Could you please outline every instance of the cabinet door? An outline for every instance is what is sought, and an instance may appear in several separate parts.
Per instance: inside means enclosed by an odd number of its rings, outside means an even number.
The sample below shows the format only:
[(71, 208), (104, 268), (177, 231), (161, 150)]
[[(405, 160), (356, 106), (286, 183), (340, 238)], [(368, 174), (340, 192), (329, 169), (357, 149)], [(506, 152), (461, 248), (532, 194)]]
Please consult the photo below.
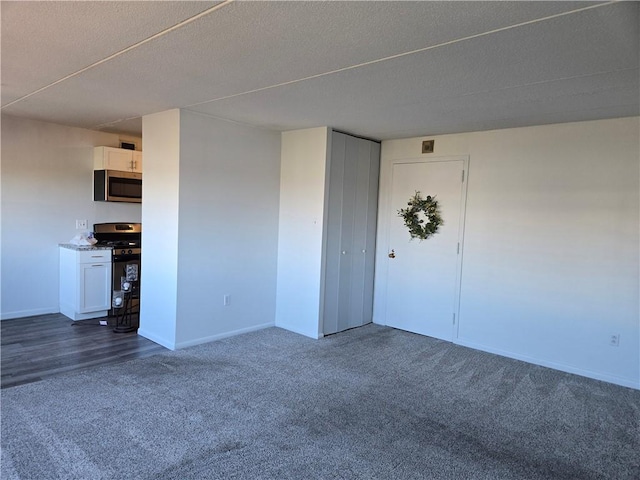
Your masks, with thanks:
[(130, 150), (113, 148), (105, 148), (105, 169), (127, 171), (131, 171), (133, 166), (132, 158), (132, 151)]
[(111, 307), (111, 263), (86, 263), (79, 264), (78, 293), (78, 313), (87, 313), (96, 311), (107, 310)]
[(94, 169), (101, 170), (106, 169), (110, 170), (131, 171), (133, 167), (133, 151), (124, 149), (103, 146), (94, 148)]
[(133, 171), (135, 172), (142, 173), (142, 152), (138, 151), (132, 151), (132, 155), (133, 161), (132, 160)]

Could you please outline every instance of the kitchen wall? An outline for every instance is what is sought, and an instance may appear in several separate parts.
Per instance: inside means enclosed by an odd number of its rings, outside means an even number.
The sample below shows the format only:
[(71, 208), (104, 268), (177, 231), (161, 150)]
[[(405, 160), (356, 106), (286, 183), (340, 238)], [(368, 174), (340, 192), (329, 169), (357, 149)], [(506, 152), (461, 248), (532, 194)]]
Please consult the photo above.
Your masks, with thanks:
[(75, 219), (88, 220), (89, 229), (96, 222), (123, 221), (141, 221), (141, 205), (93, 202), (93, 146), (119, 146), (119, 135), (58, 125), (6, 115), (2, 115), (1, 124), (1, 281), (1, 319), (10, 319), (59, 311), (58, 300), (59, 273), (58, 244), (67, 242), (78, 232), (75, 227)]
[[(640, 118), (627, 118), (388, 141), (382, 142), (381, 211), (376, 268), (381, 272), (387, 259), (385, 230), (386, 200), (389, 192), (391, 160), (420, 157), (422, 139), (435, 138), (435, 153), (428, 156), (469, 155), (468, 189), (458, 332), (456, 343), (640, 389), (639, 251), (640, 165)], [(382, 319), (385, 279), (377, 276), (374, 321)], [(620, 335), (619, 347), (609, 346), (610, 335)]]
[[(145, 197), (151, 195), (150, 203), (143, 206), (144, 238), (161, 238), (168, 229), (170, 236), (161, 240), (164, 247), (143, 250), (142, 271), (149, 272), (149, 266), (154, 264), (154, 274), (143, 273), (141, 324), (140, 334), (170, 348), (180, 348), (255, 329), (273, 325), (275, 312), (280, 166), (280, 134), (189, 112), (176, 110), (143, 117), (144, 148), (151, 151), (167, 147), (172, 150), (159, 165), (145, 166)], [(169, 190), (160, 209), (153, 199), (160, 201), (165, 187)], [(156, 303), (169, 305), (170, 309), (159, 313)], [(176, 300), (174, 313), (167, 297), (173, 296)], [(175, 148), (175, 138), (179, 138), (179, 149)], [(169, 265), (165, 273), (160, 265)], [(228, 305), (224, 305), (224, 296), (228, 296)], [(177, 275), (172, 273), (175, 261)], [(167, 145), (166, 138), (174, 139)]]

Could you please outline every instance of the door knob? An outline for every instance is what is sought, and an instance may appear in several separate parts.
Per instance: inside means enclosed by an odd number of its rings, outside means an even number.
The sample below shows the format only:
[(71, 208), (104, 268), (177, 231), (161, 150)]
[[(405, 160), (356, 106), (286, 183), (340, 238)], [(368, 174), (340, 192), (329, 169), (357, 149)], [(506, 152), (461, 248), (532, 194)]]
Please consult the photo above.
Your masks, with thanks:
[(393, 249), (392, 248), (391, 253), (388, 254), (388, 257), (393, 259), (394, 257), (395, 259), (395, 253)]

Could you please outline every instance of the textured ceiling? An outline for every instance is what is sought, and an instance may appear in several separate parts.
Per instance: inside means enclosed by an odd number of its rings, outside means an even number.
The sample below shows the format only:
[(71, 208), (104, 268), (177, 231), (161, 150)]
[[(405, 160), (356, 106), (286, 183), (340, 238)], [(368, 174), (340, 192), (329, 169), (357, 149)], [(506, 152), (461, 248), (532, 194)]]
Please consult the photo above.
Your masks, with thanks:
[(140, 116), (177, 107), (279, 131), (325, 125), (360, 135), (380, 139), (639, 115), (639, 2), (608, 3), (578, 2), (62, 2), (2, 2), (2, 113), (76, 126), (140, 134)]

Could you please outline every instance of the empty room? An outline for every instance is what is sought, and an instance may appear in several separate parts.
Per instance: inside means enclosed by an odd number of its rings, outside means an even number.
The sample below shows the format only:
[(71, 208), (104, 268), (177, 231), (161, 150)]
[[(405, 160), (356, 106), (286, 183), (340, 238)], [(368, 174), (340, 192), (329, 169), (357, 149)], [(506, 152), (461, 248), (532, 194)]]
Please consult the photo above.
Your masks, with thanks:
[(640, 2), (170, 1), (1, 1), (1, 269), (2, 479), (609, 479), (640, 479)]

